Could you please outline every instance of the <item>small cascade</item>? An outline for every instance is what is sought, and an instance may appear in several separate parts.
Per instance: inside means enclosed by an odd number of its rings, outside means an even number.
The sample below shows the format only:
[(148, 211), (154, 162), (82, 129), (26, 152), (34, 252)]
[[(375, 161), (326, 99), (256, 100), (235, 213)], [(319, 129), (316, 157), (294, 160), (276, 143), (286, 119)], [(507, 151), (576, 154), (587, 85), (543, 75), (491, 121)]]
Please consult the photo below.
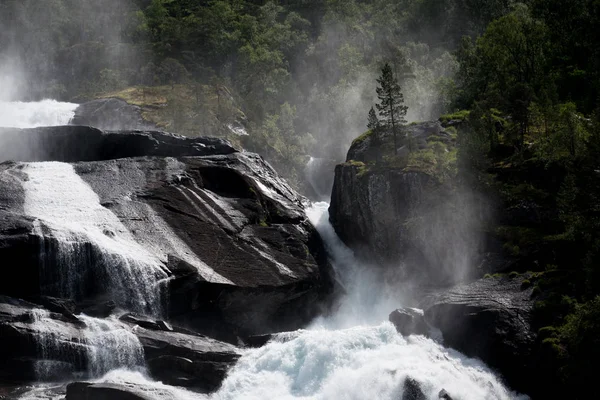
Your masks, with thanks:
[(39, 102), (0, 102), (0, 127), (25, 128), (31, 128), (45, 126), (52, 126), (67, 125), (73, 117), (79, 104), (60, 102), (53, 100), (44, 100)]
[(64, 338), (59, 325), (51, 318), (49, 311), (42, 309), (31, 309), (32, 328), (36, 333), (36, 345), (39, 357), (35, 365), (35, 374), (40, 381), (47, 381), (55, 379), (61, 375), (65, 370), (73, 373), (75, 365), (81, 365), (81, 351), (73, 346), (66, 346), (62, 343)]
[(84, 331), (84, 341), (88, 350), (88, 371), (92, 377), (98, 377), (118, 368), (125, 368), (131, 370), (138, 370), (143, 371), (145, 368), (144, 351), (140, 342), (136, 336), (121, 325), (118, 321), (107, 319), (104, 320), (83, 315), (79, 316), (85, 323), (87, 327)]
[(50, 294), (68, 298), (81, 296), (85, 291), (108, 292), (118, 304), (131, 310), (156, 316), (161, 316), (162, 289), (168, 276), (160, 260), (136, 242), (129, 231), (111, 211), (101, 205), (98, 195), (79, 177), (70, 164), (54, 162), (24, 164), (23, 170), (29, 178), (23, 182), (25, 193), (24, 209), (26, 214), (38, 219), (35, 226), (36, 233), (45, 239), (40, 248), (40, 256), (42, 263), (42, 278)]
[(112, 370), (120, 368), (125, 368), (145, 372), (144, 350), (138, 338), (116, 319), (100, 319), (83, 315), (77, 316), (86, 326), (82, 328), (73, 328), (73, 331), (66, 331), (64, 325), (60, 325), (50, 317), (50, 313), (46, 310), (40, 309), (31, 309), (32, 328), (35, 332), (36, 343), (40, 360), (36, 363), (36, 375), (41, 382), (55, 379), (66, 370), (71, 373), (85, 366), (85, 377), (98, 378)]

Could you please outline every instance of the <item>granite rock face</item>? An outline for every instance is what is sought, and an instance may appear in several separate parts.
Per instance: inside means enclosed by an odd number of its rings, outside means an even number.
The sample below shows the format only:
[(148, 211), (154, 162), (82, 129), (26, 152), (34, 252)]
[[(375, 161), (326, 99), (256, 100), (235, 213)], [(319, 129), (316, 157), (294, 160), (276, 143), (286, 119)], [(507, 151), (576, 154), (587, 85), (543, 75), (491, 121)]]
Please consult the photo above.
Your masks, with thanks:
[(511, 386), (518, 390), (530, 391), (533, 373), (535, 368), (535, 350), (534, 346), (536, 335), (531, 326), (531, 315), (534, 301), (531, 297), (532, 289), (522, 289), (520, 279), (496, 278), (488, 278), (460, 285), (431, 294), (424, 302), (425, 320), (431, 325), (439, 329), (442, 333), (445, 345), (452, 347), (469, 356), (479, 358), (491, 367), (499, 370)]
[[(330, 209), (330, 221), (343, 242), (356, 251), (360, 258), (396, 271), (401, 281), (411, 280), (434, 285), (451, 284), (469, 277), (474, 265), (480, 264), (484, 239), (480, 234), (482, 223), (487, 217), (486, 200), (479, 194), (440, 180), (429, 172), (415, 167), (408, 167), (399, 162), (408, 158), (407, 146), (404, 142), (398, 152), (398, 162), (391, 163), (381, 159), (381, 155), (390, 155), (391, 132), (382, 132), (356, 139), (348, 152), (347, 161), (336, 166)], [(451, 145), (455, 139), (437, 122), (425, 122), (404, 127), (404, 132), (412, 138), (414, 150), (426, 148), (429, 139)]]

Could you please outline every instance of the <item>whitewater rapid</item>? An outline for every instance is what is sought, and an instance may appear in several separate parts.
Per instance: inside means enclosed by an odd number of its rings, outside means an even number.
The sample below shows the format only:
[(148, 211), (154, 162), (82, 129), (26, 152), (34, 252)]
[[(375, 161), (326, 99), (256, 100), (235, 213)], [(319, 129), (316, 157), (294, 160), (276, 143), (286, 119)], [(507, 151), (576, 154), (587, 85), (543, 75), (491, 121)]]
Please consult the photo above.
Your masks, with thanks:
[(27, 128), (31, 128), (45, 126), (52, 126), (67, 125), (73, 117), (76, 109), (79, 105), (74, 103), (60, 102), (53, 100), (45, 100), (38, 102), (0, 102), (0, 127)]

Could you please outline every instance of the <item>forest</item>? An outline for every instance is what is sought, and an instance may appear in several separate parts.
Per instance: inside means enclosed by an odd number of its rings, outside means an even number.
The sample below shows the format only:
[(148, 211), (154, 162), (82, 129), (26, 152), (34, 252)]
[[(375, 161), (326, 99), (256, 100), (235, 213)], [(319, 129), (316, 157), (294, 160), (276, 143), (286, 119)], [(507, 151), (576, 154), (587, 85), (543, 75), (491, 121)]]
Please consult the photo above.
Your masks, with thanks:
[(537, 297), (536, 316), (541, 353), (540, 370), (573, 393), (594, 387), (594, 363), (600, 355), (600, 88), (600, 0), (483, 0), (286, 0), (279, 1), (245, 0), (105, 0), (49, 0), (42, 11), (37, 0), (3, 0), (0, 4), (0, 25), (10, 28), (0, 32), (0, 97), (13, 100), (29, 100), (49, 97), (73, 102), (114, 95), (145, 107), (148, 117), (162, 128), (190, 136), (209, 135), (225, 137), (241, 147), (261, 154), (296, 187), (309, 156), (343, 161), (350, 142), (375, 124), (368, 111), (377, 104), (377, 79), (385, 65), (389, 66), (403, 93), (407, 123), (438, 119), (456, 128), (458, 149), (451, 178), (499, 197), (505, 206), (532, 214), (532, 223), (526, 226), (507, 223), (489, 228), (504, 237), (505, 250), (517, 260), (514, 274), (525, 274)]

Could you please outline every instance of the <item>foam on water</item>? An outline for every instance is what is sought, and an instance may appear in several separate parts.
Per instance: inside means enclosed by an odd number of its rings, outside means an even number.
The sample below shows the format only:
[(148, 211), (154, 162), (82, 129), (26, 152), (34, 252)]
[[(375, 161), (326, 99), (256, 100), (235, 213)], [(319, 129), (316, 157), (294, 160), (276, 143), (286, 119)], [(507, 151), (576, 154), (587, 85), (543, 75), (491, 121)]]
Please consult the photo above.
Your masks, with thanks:
[(45, 126), (52, 126), (67, 125), (73, 117), (78, 104), (61, 102), (54, 100), (44, 100), (39, 102), (0, 102), (0, 127), (31, 128)]
[[(24, 212), (28, 215), (39, 219), (36, 228), (38, 234), (44, 235), (45, 227), (58, 242), (58, 252), (56, 256), (62, 276), (58, 277), (61, 282), (60, 295), (67, 297), (79, 295), (81, 290), (79, 277), (90, 264), (102, 270), (100, 275), (104, 277), (106, 289), (114, 296), (116, 301), (136, 311), (159, 315), (161, 302), (161, 283), (168, 277), (160, 261), (136, 242), (129, 231), (111, 211), (101, 205), (99, 197), (77, 174), (72, 165), (58, 162), (24, 163), (23, 170), (29, 178), (22, 183), (25, 190)], [(41, 249), (43, 257), (48, 257), (46, 250)]]
[(401, 399), (404, 388), (404, 382), (408, 377), (418, 382), (427, 399), (436, 399), (440, 390), (445, 388), (455, 399), (470, 400), (499, 400), (524, 398), (508, 391), (482, 363), (465, 357), (459, 353), (444, 348), (435, 342), (422, 336), (401, 337), (390, 323), (386, 322), (377, 326), (362, 326), (340, 330), (313, 330), (299, 331), (297, 337), (292, 339), (276, 340), (259, 349), (252, 350), (240, 359), (218, 393), (212, 397), (216, 400), (256, 400), (270, 398), (282, 400), (301, 399), (345, 399), (349, 400), (376, 399)]

